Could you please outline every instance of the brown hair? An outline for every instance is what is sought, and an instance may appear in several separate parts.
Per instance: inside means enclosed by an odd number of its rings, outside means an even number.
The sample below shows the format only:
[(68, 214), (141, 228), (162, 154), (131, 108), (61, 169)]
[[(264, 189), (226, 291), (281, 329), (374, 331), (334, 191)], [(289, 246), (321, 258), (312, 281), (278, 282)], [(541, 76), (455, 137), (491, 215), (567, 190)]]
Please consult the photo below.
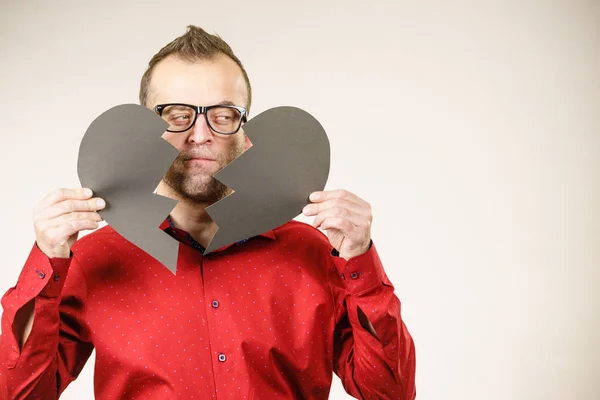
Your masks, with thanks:
[(250, 82), (246, 72), (241, 62), (235, 55), (229, 45), (217, 35), (209, 34), (200, 27), (189, 25), (185, 34), (177, 38), (162, 48), (158, 53), (153, 56), (148, 65), (148, 67), (141, 79), (139, 96), (140, 104), (146, 106), (150, 96), (150, 87), (152, 74), (155, 67), (159, 62), (170, 55), (174, 55), (181, 59), (189, 62), (193, 62), (206, 60), (210, 61), (215, 59), (218, 55), (222, 54), (232, 59), (241, 69), (247, 88), (248, 94), (246, 107), (249, 114), (252, 95)]

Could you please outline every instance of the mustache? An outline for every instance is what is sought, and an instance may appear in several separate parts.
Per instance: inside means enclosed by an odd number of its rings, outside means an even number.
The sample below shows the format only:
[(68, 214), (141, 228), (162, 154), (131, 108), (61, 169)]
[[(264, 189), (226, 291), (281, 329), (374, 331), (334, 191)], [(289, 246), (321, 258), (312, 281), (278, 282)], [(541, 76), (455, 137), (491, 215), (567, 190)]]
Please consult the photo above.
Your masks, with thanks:
[(217, 160), (217, 162), (220, 158), (218, 154), (213, 154), (207, 151), (202, 151), (194, 150), (196, 151), (192, 151), (184, 153), (183, 152), (179, 154), (177, 158), (181, 161), (187, 161), (196, 158), (204, 158), (212, 160)]

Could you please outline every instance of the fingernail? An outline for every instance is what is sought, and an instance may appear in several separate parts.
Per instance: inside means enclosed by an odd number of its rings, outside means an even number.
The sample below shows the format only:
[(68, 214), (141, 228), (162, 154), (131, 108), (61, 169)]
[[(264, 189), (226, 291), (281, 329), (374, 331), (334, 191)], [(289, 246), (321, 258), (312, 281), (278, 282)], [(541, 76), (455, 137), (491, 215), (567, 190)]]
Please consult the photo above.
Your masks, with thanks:
[(92, 193), (91, 189), (85, 188), (84, 191), (84, 195), (87, 196), (91, 196), (92, 194)]
[(105, 204), (104, 200), (100, 199), (98, 199), (97, 202), (98, 207), (104, 207), (105, 205)]
[(318, 200), (319, 196), (320, 195), (316, 192), (313, 192), (309, 197), (310, 200), (313, 201)]

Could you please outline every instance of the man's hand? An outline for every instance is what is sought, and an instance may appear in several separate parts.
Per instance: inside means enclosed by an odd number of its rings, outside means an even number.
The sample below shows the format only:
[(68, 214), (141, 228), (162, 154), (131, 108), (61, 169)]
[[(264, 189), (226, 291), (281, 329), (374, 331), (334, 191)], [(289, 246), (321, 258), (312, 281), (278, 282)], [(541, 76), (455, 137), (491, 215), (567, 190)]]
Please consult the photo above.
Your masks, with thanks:
[(33, 219), (37, 245), (42, 252), (51, 259), (56, 257), (69, 258), (71, 248), (76, 241), (80, 231), (97, 228), (102, 218), (96, 211), (105, 207), (105, 201), (99, 198), (91, 198), (93, 194), (90, 189), (56, 189), (37, 204), (34, 211)]
[(327, 231), (327, 235), (332, 246), (338, 251), (340, 256), (347, 260), (353, 257), (363, 254), (369, 249), (371, 238), (371, 229), (372, 217), (370, 204), (353, 194), (345, 190), (315, 192), (310, 195), (310, 199), (313, 203), (304, 207), (303, 214), (307, 216), (315, 216), (313, 226)]

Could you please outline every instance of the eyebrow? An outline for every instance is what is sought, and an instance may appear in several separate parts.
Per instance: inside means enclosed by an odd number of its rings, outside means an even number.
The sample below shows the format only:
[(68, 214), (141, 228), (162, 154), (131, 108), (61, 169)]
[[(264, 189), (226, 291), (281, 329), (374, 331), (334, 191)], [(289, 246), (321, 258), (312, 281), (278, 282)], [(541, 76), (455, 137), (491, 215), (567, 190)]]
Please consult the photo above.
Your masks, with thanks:
[(184, 110), (187, 108), (184, 106), (179, 105), (176, 105), (165, 108), (163, 111), (163, 114), (168, 114), (172, 112), (175, 112)]
[(228, 100), (226, 100), (216, 103), (216, 105), (224, 105), (235, 106), (237, 105), (233, 102)]

